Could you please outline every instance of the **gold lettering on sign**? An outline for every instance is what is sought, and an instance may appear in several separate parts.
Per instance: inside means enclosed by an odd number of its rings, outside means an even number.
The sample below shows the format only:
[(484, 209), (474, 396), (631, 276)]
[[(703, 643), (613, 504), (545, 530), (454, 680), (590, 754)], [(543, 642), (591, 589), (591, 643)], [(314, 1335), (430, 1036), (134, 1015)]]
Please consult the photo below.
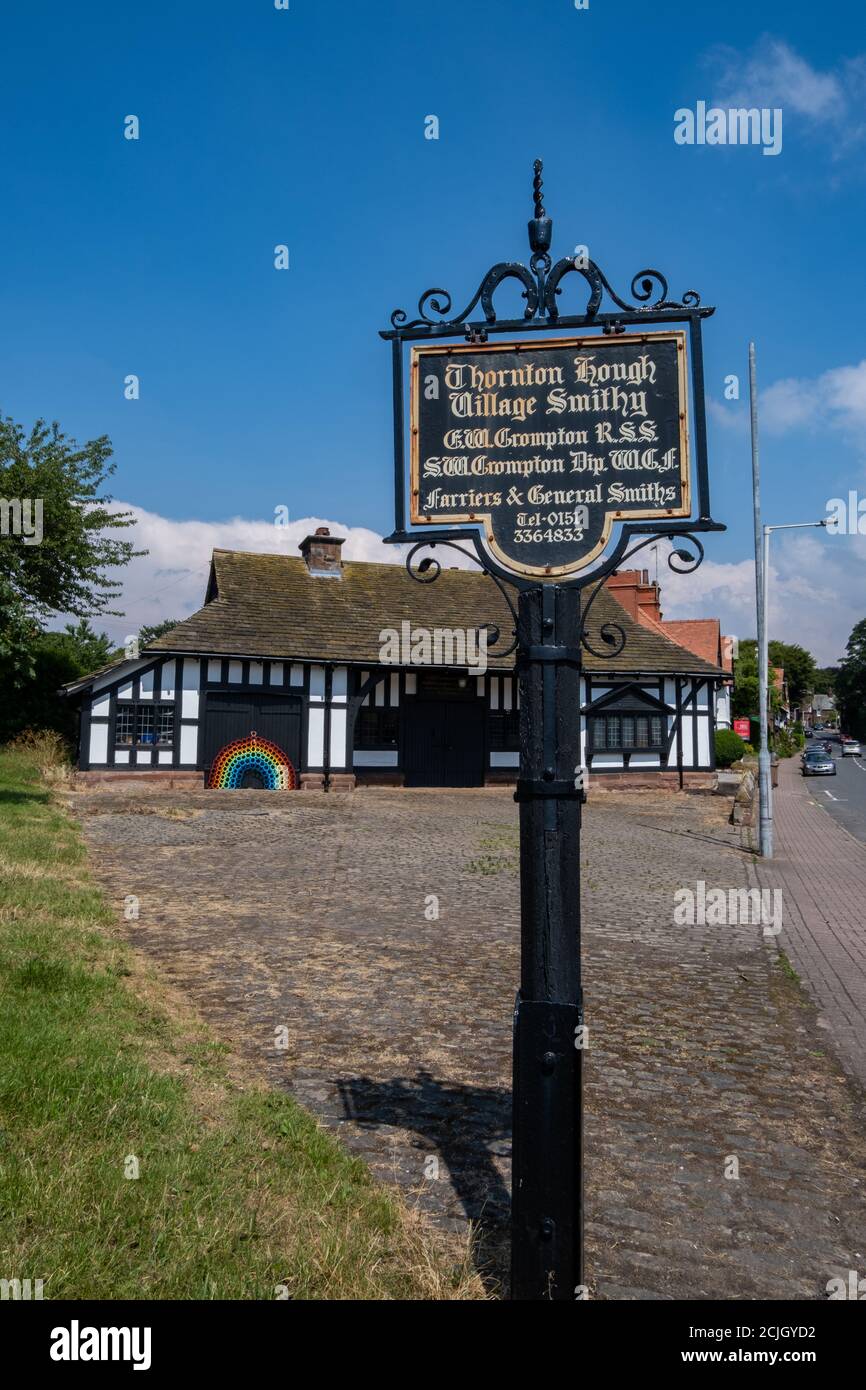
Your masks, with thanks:
[(412, 350), (411, 520), (416, 523), (482, 523), (491, 549), (510, 567), (526, 574), (568, 573), (585, 565), (607, 545), (614, 520), (690, 515), (685, 333), (675, 330), (518, 343), (421, 346)]

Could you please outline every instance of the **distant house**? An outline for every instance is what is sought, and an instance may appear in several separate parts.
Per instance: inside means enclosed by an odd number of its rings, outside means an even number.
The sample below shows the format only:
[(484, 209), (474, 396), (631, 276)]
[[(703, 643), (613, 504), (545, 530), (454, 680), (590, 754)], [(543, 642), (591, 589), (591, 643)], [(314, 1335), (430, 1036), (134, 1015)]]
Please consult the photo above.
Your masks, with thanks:
[(832, 696), (815, 693), (805, 697), (803, 717), (805, 723), (813, 726), (817, 723), (834, 723), (836, 718), (835, 702)]
[(784, 669), (780, 667), (770, 666), (769, 671), (770, 683), (779, 695), (779, 705), (775, 718), (775, 722), (778, 727), (782, 727), (789, 722), (791, 715), (787, 684)]
[(722, 636), (719, 619), (709, 618), (678, 620), (664, 620), (660, 605), (660, 589), (657, 582), (650, 582), (647, 570), (628, 570), (616, 573), (607, 580), (607, 587), (630, 614), (643, 624), (725, 672), (727, 678), (717, 684), (715, 698), (715, 724), (717, 728), (731, 728), (731, 701), (733, 686), (733, 663), (738, 653), (737, 638)]
[[(434, 583), (417, 583), (401, 565), (342, 561), (342, 541), (323, 529), (302, 541), (300, 557), (215, 550), (203, 607), (132, 658), (67, 685), (66, 694), (81, 704), (79, 767), (84, 777), (178, 780), (217, 786), (260, 785), (347, 788), (370, 782), (417, 786), (479, 786), (516, 779), (519, 759), (519, 701), (514, 657), (497, 658), (495, 645), (481, 674), (460, 651), (449, 650), (417, 663), (406, 652), (384, 659), (383, 631), (474, 631), (493, 622), (509, 643), (514, 621), (494, 582), (481, 572), (446, 568)], [(604, 649), (600, 626), (616, 622), (626, 635), (624, 651), (608, 660), (585, 653), (581, 697), (583, 759), (595, 776), (681, 785), (706, 785), (713, 768), (717, 693), (730, 677), (721, 660), (717, 622), (671, 625), (642, 610), (645, 593), (625, 576), (614, 576), (593, 604), (587, 634), (596, 650)]]

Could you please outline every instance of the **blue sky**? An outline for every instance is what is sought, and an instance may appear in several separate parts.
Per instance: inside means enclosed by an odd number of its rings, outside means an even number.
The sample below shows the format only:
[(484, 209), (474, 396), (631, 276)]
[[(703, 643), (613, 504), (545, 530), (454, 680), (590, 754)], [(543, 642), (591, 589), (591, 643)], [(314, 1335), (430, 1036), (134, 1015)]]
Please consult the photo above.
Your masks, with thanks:
[[(494, 260), (525, 258), (533, 157), (542, 156), (556, 255), (584, 242), (621, 294), (644, 265), (664, 270), (674, 296), (693, 286), (718, 312), (704, 327), (714, 511), (730, 530), (710, 543), (703, 573), (664, 584), (668, 616), (720, 615), (728, 631), (753, 632), (746, 351), (750, 337), (758, 343), (765, 519), (782, 522), (817, 519), (832, 496), (866, 495), (862, 235), (866, 219), (866, 18), (854, 0), (817, 10), (807, 3), (641, 4), (633, 0), (517, 0), (407, 1), (293, 0), (285, 12), (268, 0), (61, 4), (6, 6), (0, 132), (5, 207), (0, 229), (0, 409), (25, 423), (46, 415), (79, 439), (109, 433), (118, 465), (113, 494), (141, 511), (140, 538), (153, 552), (129, 573), (127, 618), (114, 631), (197, 607), (211, 543), (272, 549), (274, 507), (351, 530), (354, 554), (379, 555), (375, 538), (392, 527), (389, 351), (376, 335), (396, 305), (412, 311), (422, 290), (442, 284), (464, 303)], [(866, 538), (801, 533), (775, 541), (774, 631), (831, 661), (866, 608)], [(783, 149), (775, 158), (754, 147), (679, 146), (673, 139), (675, 109), (701, 101), (783, 108)], [(724, 378), (740, 375), (741, 401), (723, 401)], [(290, 270), (274, 270), (273, 246), (289, 245)], [(123, 379), (140, 377), (140, 400), (124, 400)], [(124, 117), (139, 116), (140, 139), (124, 140)], [(423, 138), (428, 114), (440, 118), (439, 140)]]

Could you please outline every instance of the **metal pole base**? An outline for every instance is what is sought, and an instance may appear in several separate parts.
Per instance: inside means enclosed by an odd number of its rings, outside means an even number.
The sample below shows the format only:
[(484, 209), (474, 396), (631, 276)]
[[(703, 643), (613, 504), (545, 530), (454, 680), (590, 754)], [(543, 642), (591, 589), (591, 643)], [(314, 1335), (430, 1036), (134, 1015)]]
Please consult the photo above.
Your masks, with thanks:
[(583, 1231), (582, 1226), (582, 1046), (582, 1010), (582, 1006), (524, 1000), (518, 994), (514, 1023), (514, 1133), (512, 1195), (513, 1247), (511, 1299), (569, 1301), (581, 1296)]

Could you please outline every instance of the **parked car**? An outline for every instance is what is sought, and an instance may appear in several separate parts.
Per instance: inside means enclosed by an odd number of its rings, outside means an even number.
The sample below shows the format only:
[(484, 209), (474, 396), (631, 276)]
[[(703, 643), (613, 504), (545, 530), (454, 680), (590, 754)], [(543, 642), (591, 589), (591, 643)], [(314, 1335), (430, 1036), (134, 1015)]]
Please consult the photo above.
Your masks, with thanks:
[(835, 761), (824, 751), (810, 749), (803, 755), (802, 766), (802, 776), (819, 775), (836, 775), (837, 770)]
[(841, 752), (843, 756), (848, 755), (861, 755), (861, 746), (859, 740), (851, 737), (843, 737), (841, 741)]

